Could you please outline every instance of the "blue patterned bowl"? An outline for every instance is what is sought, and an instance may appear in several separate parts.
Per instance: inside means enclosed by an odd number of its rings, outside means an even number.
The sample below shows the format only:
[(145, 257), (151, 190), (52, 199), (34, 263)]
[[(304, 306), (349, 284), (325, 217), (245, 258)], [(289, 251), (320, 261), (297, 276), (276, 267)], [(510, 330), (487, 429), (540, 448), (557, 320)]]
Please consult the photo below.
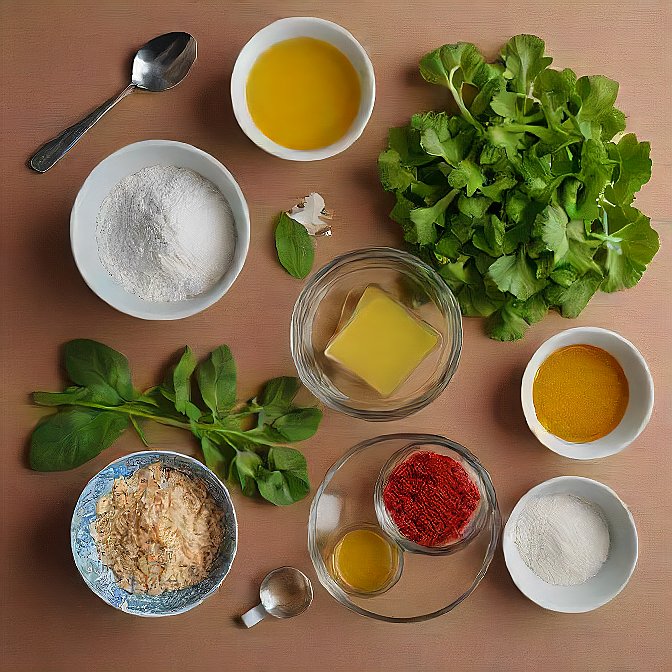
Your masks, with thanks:
[[(125, 456), (111, 463), (90, 480), (77, 501), (71, 524), (71, 545), (75, 564), (89, 588), (99, 597), (112, 606), (130, 614), (148, 617), (168, 616), (183, 613), (197, 606), (218, 589), (230, 570), (237, 548), (237, 522), (234, 507), (228, 490), (213, 472), (196, 459), (178, 453), (166, 451), (142, 451)], [(128, 593), (118, 586), (112, 571), (100, 561), (90, 530), (91, 523), (96, 518), (96, 504), (98, 499), (111, 491), (115, 479), (119, 477), (129, 477), (137, 470), (158, 461), (169, 468), (175, 469), (204, 482), (209, 492), (222, 511), (224, 536), (217, 559), (207, 578), (192, 587), (168, 592), (155, 596)]]

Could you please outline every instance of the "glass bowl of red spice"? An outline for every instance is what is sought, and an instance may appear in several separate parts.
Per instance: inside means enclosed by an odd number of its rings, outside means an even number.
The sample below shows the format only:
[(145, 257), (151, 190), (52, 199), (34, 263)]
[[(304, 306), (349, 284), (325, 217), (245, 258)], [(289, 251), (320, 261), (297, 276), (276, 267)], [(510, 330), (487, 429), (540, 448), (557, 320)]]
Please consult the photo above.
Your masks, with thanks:
[[(493, 559), (501, 529), (501, 519), (493, 484), (488, 473), (475, 456), (462, 446), (441, 436), (425, 434), (399, 433), (380, 436), (361, 442), (343, 455), (329, 470), (317, 490), (311, 506), (308, 528), (308, 545), (311, 558), (320, 583), (338, 602), (358, 614), (383, 621), (405, 623), (426, 621), (450, 612), (468, 597), (482, 581)], [(454, 537), (440, 540), (452, 542), (438, 547), (424, 547), (404, 537), (398, 529), (389, 528), (379, 509), (384, 505), (382, 492), (377, 492), (391, 472), (408, 458), (423, 452), (449, 457), (462, 468), (478, 491), (478, 501), (465, 506), (461, 520), (453, 523)], [(334, 548), (346, 531), (361, 528), (374, 530), (398, 546), (403, 559), (400, 575), (383, 590), (373, 594), (363, 595), (344, 590), (330, 570)], [(477, 495), (467, 486), (473, 500)], [(436, 457), (428, 461), (429, 468)]]
[(431, 442), (414, 442), (395, 453), (382, 468), (375, 487), (374, 502), (377, 517), (382, 529), (406, 551), (431, 555), (452, 554), (467, 545), (481, 532), (490, 512), (486, 483), (490, 477), (473, 455), (464, 447), (441, 437), (433, 437)]

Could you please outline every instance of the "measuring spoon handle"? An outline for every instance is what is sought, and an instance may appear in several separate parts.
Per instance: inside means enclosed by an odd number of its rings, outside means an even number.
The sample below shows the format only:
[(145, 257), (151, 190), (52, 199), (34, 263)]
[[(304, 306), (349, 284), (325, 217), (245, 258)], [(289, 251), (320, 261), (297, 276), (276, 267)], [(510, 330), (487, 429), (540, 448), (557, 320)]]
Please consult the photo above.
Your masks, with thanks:
[(115, 105), (135, 89), (136, 85), (132, 83), (117, 95), (108, 100), (83, 119), (65, 130), (55, 138), (49, 141), (38, 150), (29, 161), (29, 166), (34, 170), (40, 173), (44, 173), (48, 170), (68, 152), (97, 121)]
[(241, 616), (241, 619), (244, 625), (248, 628), (250, 628), (257, 624), (265, 618), (268, 614), (261, 603), (251, 609)]

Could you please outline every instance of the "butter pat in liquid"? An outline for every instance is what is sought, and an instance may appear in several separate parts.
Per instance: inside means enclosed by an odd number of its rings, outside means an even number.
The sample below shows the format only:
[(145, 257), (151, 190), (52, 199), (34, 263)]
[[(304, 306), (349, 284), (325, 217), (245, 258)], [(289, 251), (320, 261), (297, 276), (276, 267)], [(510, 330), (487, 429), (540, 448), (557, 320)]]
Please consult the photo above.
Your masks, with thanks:
[(415, 316), (383, 290), (373, 285), (366, 288), (347, 324), (333, 336), (327, 345), (325, 355), (362, 380), (383, 396), (389, 396), (402, 384), (438, 344), (441, 337), (432, 327)]

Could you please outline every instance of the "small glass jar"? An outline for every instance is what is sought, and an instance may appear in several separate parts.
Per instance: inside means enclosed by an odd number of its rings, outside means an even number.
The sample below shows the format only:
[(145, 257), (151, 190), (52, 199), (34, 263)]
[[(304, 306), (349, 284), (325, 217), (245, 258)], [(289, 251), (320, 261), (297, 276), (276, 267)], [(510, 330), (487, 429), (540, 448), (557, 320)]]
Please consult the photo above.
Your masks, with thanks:
[[(452, 292), (436, 271), (411, 254), (390, 248), (380, 247), (351, 252), (338, 257), (314, 274), (297, 299), (291, 319), (291, 351), (300, 378), (313, 395), (329, 407), (361, 419), (376, 421), (396, 420), (417, 412), (437, 398), (446, 387), (457, 369), (462, 345), (462, 324), (459, 306)], [(351, 315), (358, 298), (368, 285), (377, 285), (436, 330), (441, 338), (437, 346), (390, 396), (384, 397), (333, 362), (324, 353), (329, 340)]]
[[(492, 487), (489, 476), (480, 463), (466, 448), (443, 437), (435, 437), (431, 443), (413, 443), (394, 453), (382, 468), (376, 482), (374, 493), (374, 506), (379, 523), (384, 532), (403, 549), (410, 552), (431, 555), (446, 555), (454, 553), (463, 548), (479, 535), (490, 515), (489, 499), (487, 489)], [(390, 473), (400, 464), (417, 452), (432, 452), (450, 457), (462, 466), (478, 490), (480, 497), (478, 505), (462, 533), (458, 538), (448, 540), (445, 544), (438, 546), (423, 546), (409, 539), (403, 535), (392, 518), (384, 502), (383, 493)]]
[[(329, 573), (334, 581), (347, 593), (365, 598), (378, 596), (390, 590), (400, 579), (403, 569), (403, 549), (377, 525), (367, 523), (351, 525), (340, 530), (332, 539), (332, 547), (327, 554), (329, 559), (328, 564)], [(348, 584), (339, 574), (335, 561), (335, 555), (337, 547), (348, 533), (358, 530), (368, 530), (378, 535), (389, 545), (394, 557), (392, 570), (387, 580), (377, 591), (366, 591), (360, 590)]]

